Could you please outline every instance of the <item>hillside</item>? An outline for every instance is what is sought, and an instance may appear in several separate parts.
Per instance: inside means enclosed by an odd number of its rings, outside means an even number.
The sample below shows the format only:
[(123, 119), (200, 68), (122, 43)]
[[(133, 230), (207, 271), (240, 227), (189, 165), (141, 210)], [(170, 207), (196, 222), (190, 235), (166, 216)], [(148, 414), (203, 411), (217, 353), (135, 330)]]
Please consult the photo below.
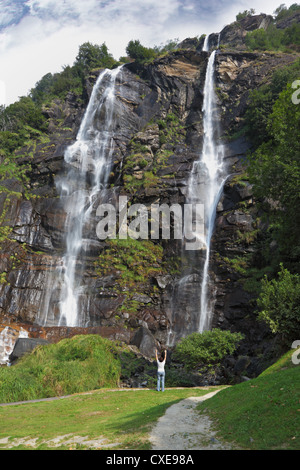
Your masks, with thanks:
[(299, 374), (298, 365), (292, 363), (292, 355), (295, 351), (289, 351), (275, 364), (266, 370), (257, 378), (224, 390), (198, 408), (201, 412), (208, 413), (210, 417), (214, 419), (217, 424), (219, 437), (244, 449), (259, 450), (299, 450), (299, 436), (298, 432), (299, 426)]

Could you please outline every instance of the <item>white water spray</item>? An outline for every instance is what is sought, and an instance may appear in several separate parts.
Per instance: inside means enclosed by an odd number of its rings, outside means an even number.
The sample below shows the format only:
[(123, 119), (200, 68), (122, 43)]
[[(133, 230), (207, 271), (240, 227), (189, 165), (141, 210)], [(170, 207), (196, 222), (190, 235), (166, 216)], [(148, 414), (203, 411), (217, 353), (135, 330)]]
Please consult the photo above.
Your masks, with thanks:
[(208, 52), (209, 50), (209, 35), (206, 35), (204, 41), (202, 49), (202, 51)]
[[(211, 239), (214, 228), (216, 209), (223, 187), (225, 180), (224, 158), (223, 146), (218, 141), (218, 128), (217, 123), (218, 119), (216, 105), (215, 85), (214, 74), (214, 67), (216, 51), (214, 50), (211, 54), (208, 61), (203, 94), (204, 94), (203, 107), (203, 147), (199, 160), (194, 163), (188, 186), (188, 201), (194, 203), (204, 203), (204, 224), (205, 230), (204, 239), (201, 240), (203, 249), (205, 250), (205, 257), (202, 275), (199, 328), (199, 332), (209, 329), (212, 315), (213, 299), (208, 297), (209, 277), (209, 264), (211, 244)], [(207, 42), (204, 47), (208, 47), (209, 39), (207, 36)]]
[(65, 161), (68, 165), (68, 173), (57, 184), (57, 188), (60, 193), (60, 197), (64, 204), (64, 209), (66, 213), (65, 229), (66, 237), (65, 241), (66, 247), (61, 266), (57, 269), (53, 290), (60, 289), (59, 318), (54, 319), (53, 311), (51, 314), (50, 296), (46, 299), (47, 304), (44, 308), (42, 324), (54, 323), (60, 326), (85, 326), (86, 322), (81, 311), (80, 298), (84, 293), (84, 286), (82, 285), (83, 263), (79, 256), (89, 242), (83, 238), (84, 228), (97, 200), (100, 191), (104, 189), (110, 173), (112, 156), (114, 148), (113, 136), (115, 89), (116, 78), (121, 67), (113, 70), (104, 70), (99, 76), (95, 85), (75, 142), (67, 148), (64, 157)]

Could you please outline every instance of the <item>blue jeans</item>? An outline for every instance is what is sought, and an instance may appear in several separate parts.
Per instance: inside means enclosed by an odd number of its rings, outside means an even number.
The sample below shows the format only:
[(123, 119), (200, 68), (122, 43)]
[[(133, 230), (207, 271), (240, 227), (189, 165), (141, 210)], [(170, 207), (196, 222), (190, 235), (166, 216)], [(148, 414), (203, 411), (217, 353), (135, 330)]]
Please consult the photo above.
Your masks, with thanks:
[(165, 372), (157, 372), (157, 391), (160, 391), (160, 381), (161, 383), (161, 391), (164, 392), (165, 375)]

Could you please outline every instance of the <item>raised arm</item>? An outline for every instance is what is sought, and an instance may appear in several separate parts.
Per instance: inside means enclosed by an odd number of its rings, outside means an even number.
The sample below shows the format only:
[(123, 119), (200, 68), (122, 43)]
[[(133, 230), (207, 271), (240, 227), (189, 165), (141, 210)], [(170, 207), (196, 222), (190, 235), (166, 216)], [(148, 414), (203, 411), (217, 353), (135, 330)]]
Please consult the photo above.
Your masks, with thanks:
[(155, 353), (156, 355), (156, 361), (158, 361), (157, 350), (157, 348)]

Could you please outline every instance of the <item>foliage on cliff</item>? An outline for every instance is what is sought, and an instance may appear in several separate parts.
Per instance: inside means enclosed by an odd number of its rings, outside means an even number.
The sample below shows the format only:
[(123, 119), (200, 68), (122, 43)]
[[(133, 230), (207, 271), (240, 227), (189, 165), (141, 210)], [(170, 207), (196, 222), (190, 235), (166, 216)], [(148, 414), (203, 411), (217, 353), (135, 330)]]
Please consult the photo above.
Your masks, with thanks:
[(278, 279), (268, 280), (266, 276), (262, 282), (262, 289), (257, 302), (260, 310), (259, 314), (259, 318), (267, 323), (270, 327), (273, 333), (277, 333), (282, 339), (287, 346), (291, 345), (294, 339), (300, 337), (300, 276), (297, 274), (292, 274), (282, 266), (278, 275)]
[[(300, 45), (300, 24), (293, 20), (300, 11), (300, 5), (295, 3), (288, 8), (283, 4), (278, 7), (275, 11), (275, 15), (272, 21), (266, 29), (262, 28), (251, 31), (248, 32), (245, 38), (245, 43), (250, 50), (272, 50), (279, 51), (277, 50), (285, 51), (294, 50), (299, 51)], [(280, 24), (285, 19), (287, 26), (282, 28)]]
[(279, 258), (287, 263), (296, 271), (299, 266), (300, 255), (299, 234), (300, 221), (298, 208), (300, 201), (300, 149), (298, 136), (300, 121), (300, 110), (299, 105), (293, 103), (292, 97), (295, 90), (289, 85), (280, 93), (278, 98), (275, 102), (270, 113), (265, 112), (267, 139), (249, 157), (249, 162), (248, 172), (253, 183), (256, 196), (263, 204), (272, 223), (273, 235), (279, 245)]
[[(300, 203), (300, 161), (299, 128), (300, 124), (299, 85), (300, 62), (298, 58), (292, 66), (275, 71), (270, 82), (251, 92), (248, 109), (246, 115), (247, 134), (254, 146), (255, 152), (249, 153), (247, 171), (258, 204), (262, 210), (262, 217), (268, 228), (264, 233), (265, 241), (268, 245), (273, 244), (273, 250), (263, 249), (261, 255), (261, 265), (272, 265), (273, 269), (268, 278), (263, 279), (261, 285), (262, 291), (258, 300), (259, 318), (264, 320), (270, 326), (271, 330), (286, 342), (291, 342), (299, 333), (299, 326), (297, 320), (299, 310), (293, 299), (292, 277), (290, 273), (299, 273), (300, 261), (300, 246), (299, 241), (300, 219), (298, 207)], [(285, 269), (279, 269), (280, 262), (284, 265)]]

